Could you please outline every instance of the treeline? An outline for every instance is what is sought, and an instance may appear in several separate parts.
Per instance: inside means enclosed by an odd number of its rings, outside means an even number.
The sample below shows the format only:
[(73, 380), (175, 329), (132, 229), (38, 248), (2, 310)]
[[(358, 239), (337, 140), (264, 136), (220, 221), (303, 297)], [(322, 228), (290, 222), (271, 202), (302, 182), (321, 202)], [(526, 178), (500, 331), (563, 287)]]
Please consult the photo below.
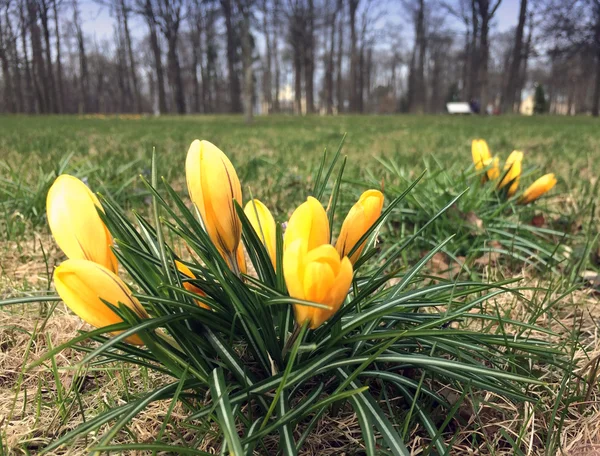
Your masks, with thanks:
[[(12, 113), (245, 113), (249, 119), (255, 112), (340, 113), (443, 112), (447, 101), (468, 101), (483, 111), (519, 112), (523, 94), (541, 84), (546, 90), (550, 112), (566, 114), (589, 112), (598, 115), (600, 95), (600, 0), (520, 0), (515, 28), (500, 34), (493, 28), (501, 0), (401, 0), (397, 6), (375, 0), (98, 0), (93, 7), (107, 9), (114, 21), (112, 40), (100, 39), (93, 34), (93, 25), (82, 17), (83, 0), (0, 0), (0, 111)], [(389, 21), (390, 10), (401, 11), (404, 19), (400, 25)]]

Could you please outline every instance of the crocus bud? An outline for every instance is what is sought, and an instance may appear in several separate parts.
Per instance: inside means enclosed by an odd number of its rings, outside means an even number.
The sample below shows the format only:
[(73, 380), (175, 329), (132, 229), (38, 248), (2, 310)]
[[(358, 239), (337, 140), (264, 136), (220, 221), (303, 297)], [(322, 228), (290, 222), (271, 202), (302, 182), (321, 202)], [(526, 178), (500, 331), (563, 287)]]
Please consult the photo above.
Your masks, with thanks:
[[(141, 318), (150, 318), (145, 310), (126, 285), (115, 273), (103, 266), (91, 261), (79, 259), (68, 259), (54, 270), (54, 281), (57, 292), (66, 305), (77, 315), (92, 326), (99, 328), (119, 323), (123, 321), (103, 300), (117, 307), (122, 304), (130, 308)], [(126, 342), (138, 345), (143, 345), (142, 341), (136, 334), (127, 338)]]
[(544, 194), (551, 190), (556, 184), (557, 180), (552, 172), (541, 177), (528, 187), (520, 198), (519, 200), (519, 204), (527, 204), (536, 200)]
[(215, 245), (225, 257), (234, 258), (240, 243), (241, 235), (241, 224), (236, 212), (233, 199), (242, 204), (242, 193), (239, 179), (233, 166), (225, 154), (211, 142), (195, 140), (191, 145), (188, 152), (186, 162), (186, 177), (189, 195), (199, 212), (206, 230), (209, 236)]
[(499, 157), (494, 157), (487, 160), (484, 164), (487, 169), (486, 174), (487, 180), (492, 181), (498, 179), (500, 176), (499, 161)]
[(472, 142), (472, 156), (474, 165), (476, 170), (481, 170), (486, 167), (486, 163), (491, 157), (490, 151), (486, 141), (482, 139), (474, 139)]
[(118, 268), (116, 257), (111, 249), (112, 238), (107, 228), (98, 214), (98, 209), (102, 209), (99, 201), (89, 188), (80, 180), (64, 173), (56, 179), (49, 190), (47, 196), (46, 208), (48, 223), (53, 236), (57, 244), (69, 259), (87, 259), (103, 266), (116, 273)]
[(352, 280), (353, 271), (351, 261), (345, 256), (342, 260), (335, 248), (329, 244), (322, 245), (307, 252), (304, 247), (305, 242), (301, 239), (295, 239), (284, 252), (284, 276), (290, 296), (295, 298), (329, 306), (328, 310), (297, 303), (294, 307), (296, 320), (300, 326), (307, 320), (311, 329), (315, 329), (337, 312), (348, 293)]
[(244, 211), (252, 226), (268, 251), (271, 261), (274, 267), (276, 263), (276, 226), (275, 221), (269, 210), (263, 203), (256, 199), (254, 199), (246, 204)]
[(284, 237), (284, 251), (295, 241), (299, 239), (303, 240), (305, 250), (311, 250), (323, 244), (329, 243), (330, 237), (329, 223), (326, 212), (320, 202), (316, 199), (312, 197), (308, 197), (307, 201), (301, 204), (294, 212), (288, 222)]
[[(356, 204), (350, 210), (343, 223), (340, 234), (336, 243), (336, 248), (341, 258), (348, 255), (362, 236), (369, 230), (381, 214), (384, 200), (384, 196), (379, 190), (366, 190), (360, 197)], [(365, 240), (358, 248), (350, 258), (351, 264), (355, 264), (361, 254), (366, 242)]]
[[(194, 279), (196, 278), (192, 271), (184, 264), (176, 260), (175, 263), (177, 270), (187, 278)], [(186, 290), (204, 297), (205, 293), (199, 288), (193, 284), (187, 281), (183, 282), (183, 286)], [(209, 309), (209, 306), (200, 301), (195, 300), (196, 304), (206, 309)]]
[(498, 189), (501, 189), (508, 185), (510, 185), (507, 192), (508, 197), (512, 197), (516, 192), (519, 183), (521, 171), (521, 165), (523, 157), (523, 153), (515, 150), (510, 154), (505, 163), (504, 168), (505, 175), (501, 182), (498, 185)]
[(246, 274), (247, 272), (246, 260), (244, 252), (243, 244), (241, 241), (238, 246), (238, 248), (236, 252), (236, 261), (238, 268), (239, 272), (243, 273), (241, 274)]

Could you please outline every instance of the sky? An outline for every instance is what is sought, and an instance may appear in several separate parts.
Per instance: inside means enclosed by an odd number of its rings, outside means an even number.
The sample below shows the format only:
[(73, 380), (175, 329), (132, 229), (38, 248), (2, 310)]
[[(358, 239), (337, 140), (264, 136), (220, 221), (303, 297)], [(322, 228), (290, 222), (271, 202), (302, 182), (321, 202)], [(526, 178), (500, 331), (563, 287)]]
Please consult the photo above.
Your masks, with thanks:
[[(80, 6), (85, 27), (86, 34), (93, 36), (100, 40), (105, 39), (112, 42), (114, 21), (107, 8), (99, 5), (92, 0), (81, 0)], [(516, 26), (518, 18), (520, 0), (503, 0), (496, 13), (493, 23), (494, 31), (501, 32)], [(390, 22), (403, 23), (400, 2), (396, 0), (388, 0), (389, 8), (389, 14), (386, 15), (386, 19)], [(144, 24), (138, 20), (131, 23), (133, 37), (142, 38), (146, 32)], [(411, 35), (410, 28), (404, 24), (405, 35), (410, 41)]]

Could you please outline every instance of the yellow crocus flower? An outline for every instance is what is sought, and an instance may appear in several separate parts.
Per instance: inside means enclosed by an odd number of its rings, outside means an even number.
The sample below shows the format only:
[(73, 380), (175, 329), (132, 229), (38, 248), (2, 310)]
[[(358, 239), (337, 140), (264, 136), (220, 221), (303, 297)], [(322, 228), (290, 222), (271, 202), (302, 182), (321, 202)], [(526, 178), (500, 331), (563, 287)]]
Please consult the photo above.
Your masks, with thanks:
[(98, 209), (102, 210), (101, 205), (94, 193), (79, 179), (70, 175), (63, 174), (56, 179), (47, 193), (46, 210), (49, 227), (57, 244), (69, 259), (86, 259), (101, 265), (116, 273), (118, 266), (116, 258), (111, 249), (112, 238), (107, 228), (98, 214)]
[(551, 190), (557, 183), (557, 179), (553, 173), (549, 173), (541, 177), (528, 187), (520, 198), (519, 201), (520, 204), (527, 204), (536, 200), (544, 194)]
[(505, 175), (501, 182), (497, 185), (499, 190), (510, 184), (509, 188), (507, 192), (508, 197), (512, 197), (516, 193), (519, 183), (522, 166), (523, 152), (515, 150), (510, 154), (505, 163), (504, 167)]
[(486, 172), (487, 181), (488, 180), (492, 181), (498, 179), (500, 176), (499, 159), (498, 157), (494, 157), (489, 159), (484, 163), (486, 168), (488, 168)]
[(236, 171), (228, 158), (219, 148), (207, 141), (194, 140), (189, 148), (186, 161), (186, 177), (188, 190), (191, 200), (198, 209), (207, 233), (217, 248), (230, 263), (235, 260), (241, 240), (241, 224), (236, 212), (233, 199), (242, 204), (242, 195), (241, 186)]
[(268, 251), (271, 261), (274, 267), (276, 263), (276, 224), (272, 215), (268, 209), (263, 203), (256, 199), (254, 199), (246, 204), (244, 211), (252, 226)]
[(307, 201), (301, 204), (294, 212), (288, 222), (284, 237), (284, 252), (296, 239), (301, 239), (304, 241), (306, 250), (311, 250), (330, 241), (330, 233), (329, 224), (326, 212), (320, 202), (313, 197), (308, 197)]
[[(122, 322), (122, 318), (115, 313), (103, 300), (117, 307), (120, 303), (132, 309), (140, 318), (149, 318), (148, 314), (126, 285), (115, 273), (103, 266), (91, 261), (80, 259), (68, 259), (54, 270), (54, 281), (57, 292), (66, 305), (78, 316), (92, 326), (99, 328)], [(126, 342), (138, 345), (143, 345), (142, 341), (136, 334), (127, 338)]]
[(486, 162), (492, 158), (488, 145), (486, 141), (482, 139), (474, 139), (472, 142), (472, 157), (474, 165), (476, 170), (481, 170), (486, 167)]
[(284, 275), (290, 296), (295, 298), (329, 306), (328, 310), (297, 303), (294, 307), (296, 320), (300, 326), (307, 320), (311, 329), (315, 329), (337, 312), (348, 293), (352, 280), (352, 265), (347, 256), (341, 259), (336, 249), (330, 244), (321, 245), (309, 251), (305, 249), (306, 242), (302, 239), (297, 239), (284, 250)]
[[(350, 210), (343, 223), (340, 234), (336, 243), (336, 248), (341, 258), (344, 257), (351, 251), (359, 240), (371, 227), (379, 217), (381, 213), (384, 201), (384, 196), (379, 190), (366, 190), (360, 197), (356, 204)], [(365, 241), (350, 258), (351, 264), (355, 264), (364, 249)]]
[[(178, 271), (188, 278), (194, 279), (196, 278), (192, 271), (184, 264), (176, 260), (175, 264)], [(185, 280), (182, 285), (186, 290), (204, 297), (205, 293), (199, 288), (193, 284)], [(200, 301), (195, 300), (196, 304), (206, 309), (210, 307)]]

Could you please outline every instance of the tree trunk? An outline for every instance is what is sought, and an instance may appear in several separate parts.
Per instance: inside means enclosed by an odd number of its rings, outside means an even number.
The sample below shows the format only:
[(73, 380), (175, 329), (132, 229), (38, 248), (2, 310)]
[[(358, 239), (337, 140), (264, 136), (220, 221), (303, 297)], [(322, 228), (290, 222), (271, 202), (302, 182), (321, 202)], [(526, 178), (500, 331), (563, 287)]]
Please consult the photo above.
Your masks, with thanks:
[(5, 10), (6, 26), (8, 33), (8, 48), (13, 64), (13, 76), (15, 84), (14, 87), (15, 91), (14, 96), (17, 112), (25, 112), (25, 106), (23, 94), (20, 59), (17, 47), (17, 37), (14, 32), (8, 13), (8, 9)]
[(294, 77), (295, 88), (294, 93), (295, 97), (294, 102), (294, 114), (302, 114), (302, 58), (300, 50), (298, 47), (300, 44), (299, 42), (295, 47), (293, 51), (293, 58), (295, 78)]
[(308, 8), (306, 22), (304, 41), (302, 44), (304, 51), (304, 73), (305, 85), (306, 107), (306, 114), (314, 113), (315, 109), (314, 102), (314, 70), (315, 66), (314, 37), (314, 4), (313, 0), (308, 0)]
[(54, 18), (56, 55), (56, 68), (57, 90), (56, 97), (58, 110), (59, 114), (64, 112), (64, 92), (63, 73), (61, 53), (61, 45), (58, 15), (57, 0), (52, 0)]
[(349, 16), (350, 22), (351, 46), (350, 59), (351, 57), (350, 68), (350, 88), (349, 92), (350, 100), (350, 108), (351, 112), (357, 112), (358, 108), (357, 97), (358, 69), (359, 63), (359, 59), (357, 45), (356, 20), (356, 14), (359, 3), (360, 0), (349, 0)]
[(48, 11), (49, 13), (49, 4), (47, 4), (47, 0), (41, 0), (40, 4), (41, 8), (39, 9), (44, 38), (46, 61), (46, 69), (47, 67), (45, 86), (48, 109), (55, 113), (58, 113), (58, 107), (56, 101), (56, 93), (53, 69), (52, 61), (51, 48), (49, 24)]
[(480, 97), (480, 113), (485, 116), (487, 112), (488, 96), (488, 81), (489, 51), (489, 44), (488, 40), (489, 32), (489, 23), (490, 17), (488, 7), (488, 0), (479, 0), (479, 5), (481, 20), (480, 43), (479, 50), (479, 76), (478, 80)]
[(229, 83), (230, 105), (231, 112), (236, 113), (242, 112), (241, 93), (239, 77), (237, 71), (238, 56), (237, 49), (238, 49), (237, 42), (238, 42), (235, 29), (233, 17), (233, 6), (231, 0), (220, 0), (221, 5), (225, 21), (227, 46), (227, 63)]
[(512, 54), (505, 93), (503, 103), (502, 102), (504, 112), (514, 112), (515, 108), (515, 99), (520, 75), (521, 63), (523, 52), (523, 38), (527, 14), (527, 0), (521, 0), (520, 5), (519, 19), (515, 36), (515, 42)]
[(343, 4), (344, 0), (339, 0), (338, 7), (340, 14), (338, 25), (338, 45), (336, 67), (336, 90), (337, 112), (340, 115), (344, 110), (343, 87), (342, 60), (343, 62), (343, 46), (344, 24), (344, 15)]
[(149, 32), (150, 44), (153, 56), (156, 74), (156, 80), (158, 99), (158, 110), (160, 114), (164, 114), (168, 112), (165, 89), (164, 76), (164, 72), (162, 62), (162, 56), (157, 34), (156, 31), (156, 27), (154, 15), (149, 1), (147, 0), (145, 14), (147, 23), (149, 27)]
[(241, 33), (241, 39), (243, 66), (244, 78), (244, 111), (246, 123), (252, 123), (253, 119), (253, 106), (254, 84), (254, 79), (252, 63), (252, 38), (250, 28), (250, 15), (249, 6), (245, 4), (245, 0), (238, 0), (239, 8), (242, 14)]
[(6, 110), (10, 113), (14, 113), (17, 111), (12, 84), (12, 78), (9, 66), (7, 47), (7, 44), (4, 39), (4, 34), (3, 29), (2, 18), (0, 15), (0, 61), (4, 85), (4, 98), (6, 105)]
[(268, 5), (267, 0), (262, 0), (263, 18), (263, 31), (265, 38), (265, 64), (263, 72), (263, 89), (266, 106), (267, 114), (271, 112), (272, 106), (272, 60), (271, 37), (268, 21)]
[(479, 45), (478, 41), (479, 37), (479, 23), (477, 9), (477, 0), (471, 0), (472, 4), (472, 25), (470, 61), (470, 66), (468, 98), (471, 100), (478, 94), (478, 88), (479, 68), (480, 64), (479, 57)]
[(599, 51), (596, 57), (595, 81), (595, 85), (593, 99), (592, 114), (594, 117), (598, 117), (600, 113), (600, 53)]
[(74, 24), (76, 29), (76, 33), (79, 55), (80, 77), (80, 93), (81, 98), (79, 110), (80, 113), (87, 113), (89, 109), (89, 75), (87, 58), (85, 48), (84, 38), (79, 19), (77, 0), (74, 0), (73, 6), (74, 14)]
[(33, 0), (28, 0), (27, 4), (28, 14), (28, 18), (30, 26), (32, 57), (32, 70), (39, 109), (39, 112), (44, 113), (48, 112), (49, 106), (47, 99), (48, 94), (45, 91), (46, 87), (43, 81), (47, 82), (46, 73), (43, 55), (40, 30), (37, 21), (37, 6)]
[(169, 82), (172, 88), (173, 93), (174, 103), (179, 114), (185, 114), (186, 110), (181, 71), (177, 49), (178, 35), (178, 31), (176, 30), (171, 32), (167, 38), (168, 42), (168, 51), (167, 55), (168, 65), (168, 74)]
[(595, 25), (594, 29), (595, 33), (594, 42), (596, 49), (596, 60), (595, 81), (595, 85), (593, 99), (592, 114), (594, 117), (598, 117), (600, 113), (600, 3), (596, 2), (594, 6), (595, 20)]
[(279, 21), (279, 0), (273, 0), (273, 24), (274, 28), (273, 33), (273, 41), (272, 45), (274, 66), (275, 65), (274, 89), (273, 112), (280, 112), (280, 102), (279, 98), (280, 86), (280, 67), (278, 47), (279, 45), (279, 30), (280, 26)]
[[(191, 27), (192, 31), (191, 36), (192, 57), (191, 72), (193, 88), (193, 112), (198, 113), (200, 112), (200, 85), (198, 75), (198, 66), (201, 66), (200, 57), (202, 55), (201, 38), (201, 32), (199, 23), (200, 19), (199, 17), (195, 17)], [(202, 69), (201, 70), (201, 74), (203, 74)]]
[(140, 92), (138, 78), (136, 70), (136, 63), (134, 57), (128, 18), (129, 10), (124, 0), (120, 0), (120, 4), (122, 12), (123, 31), (128, 58), (128, 63), (133, 91), (134, 101), (134, 108), (135, 112), (140, 113), (142, 110), (141, 94)]
[(338, 6), (332, 13), (331, 19), (330, 42), (329, 52), (327, 58), (327, 67), (325, 76), (326, 102), (326, 110), (328, 115), (333, 115), (333, 92), (334, 88), (333, 84), (334, 74), (334, 65), (335, 43), (336, 18), (337, 14), (337, 8), (340, 6), (338, 1)]
[(25, 107), (24, 111), (28, 113), (35, 113), (35, 103), (33, 82), (31, 69), (28, 54), (27, 37), (28, 23), (26, 20), (24, 11), (25, 9), (24, 0), (22, 0), (19, 6), (19, 14), (21, 33), (21, 44), (23, 52), (23, 59), (25, 71)]

